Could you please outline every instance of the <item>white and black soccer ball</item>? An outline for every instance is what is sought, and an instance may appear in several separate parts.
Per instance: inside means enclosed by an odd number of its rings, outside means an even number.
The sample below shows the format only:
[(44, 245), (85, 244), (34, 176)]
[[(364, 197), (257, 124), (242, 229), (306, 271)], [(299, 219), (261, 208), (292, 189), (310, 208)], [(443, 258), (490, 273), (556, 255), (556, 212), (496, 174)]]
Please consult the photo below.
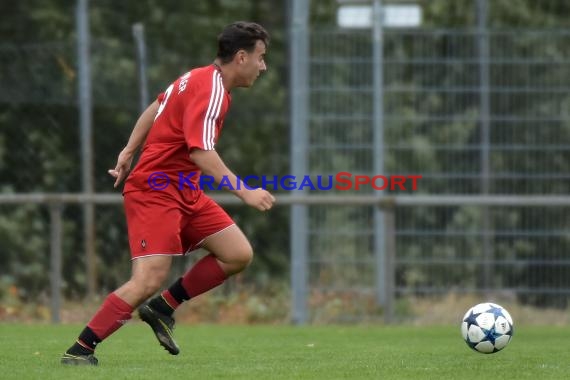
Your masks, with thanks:
[(481, 303), (470, 308), (464, 315), (461, 326), (461, 333), (465, 341), (469, 347), (478, 352), (488, 354), (495, 353), (505, 348), (512, 338), (514, 330), (512, 317), (506, 309), (495, 303)]

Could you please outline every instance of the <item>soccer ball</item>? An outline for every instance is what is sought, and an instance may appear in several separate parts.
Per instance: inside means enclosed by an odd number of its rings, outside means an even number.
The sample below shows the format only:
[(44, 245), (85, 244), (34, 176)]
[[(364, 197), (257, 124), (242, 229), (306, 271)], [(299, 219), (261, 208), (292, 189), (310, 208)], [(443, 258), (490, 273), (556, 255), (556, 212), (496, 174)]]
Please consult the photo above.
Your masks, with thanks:
[(461, 333), (465, 341), (469, 347), (478, 352), (488, 354), (497, 352), (505, 348), (510, 341), (513, 335), (513, 321), (508, 311), (499, 305), (492, 303), (481, 303), (470, 308), (464, 315), (461, 326)]

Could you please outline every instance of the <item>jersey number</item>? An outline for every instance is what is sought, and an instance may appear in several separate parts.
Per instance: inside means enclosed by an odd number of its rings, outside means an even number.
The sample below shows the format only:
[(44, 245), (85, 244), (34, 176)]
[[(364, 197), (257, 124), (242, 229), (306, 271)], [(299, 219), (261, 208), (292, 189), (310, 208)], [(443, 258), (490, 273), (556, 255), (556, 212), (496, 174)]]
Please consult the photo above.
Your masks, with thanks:
[(156, 114), (155, 119), (156, 120), (160, 114), (161, 114), (165, 107), (171, 93), (174, 87), (174, 84), (171, 84), (167, 89), (165, 92), (164, 98), (162, 102), (160, 104)]

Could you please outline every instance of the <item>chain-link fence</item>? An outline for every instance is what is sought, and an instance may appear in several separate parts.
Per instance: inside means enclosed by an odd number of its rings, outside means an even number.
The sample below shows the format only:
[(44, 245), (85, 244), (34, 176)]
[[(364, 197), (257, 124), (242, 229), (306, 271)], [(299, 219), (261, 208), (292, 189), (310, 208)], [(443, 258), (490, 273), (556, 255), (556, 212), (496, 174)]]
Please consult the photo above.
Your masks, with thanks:
[[(383, 88), (384, 173), (374, 173), (374, 112), (373, 43), (371, 30), (343, 30), (315, 25), (310, 31), (307, 174), (326, 175), (343, 171), (366, 174), (421, 174), (417, 193), (433, 195), (566, 195), (569, 189), (570, 145), (570, 31), (554, 24), (550, 15), (541, 29), (514, 29), (506, 20), (490, 16), (491, 29), (473, 30), (473, 12), (462, 12), (460, 7), (474, 7), (475, 1), (439, 1), (426, 4), (426, 29), (383, 30), (382, 66)], [(453, 292), (464, 294), (500, 293), (528, 305), (566, 307), (570, 288), (570, 259), (567, 253), (569, 220), (567, 207), (490, 207), (449, 205), (408, 207), (396, 209), (395, 289), (402, 309), (411, 296), (439, 296)], [(52, 43), (0, 44), (0, 189), (1, 193), (81, 192), (76, 43), (64, 41)], [(309, 206), (307, 229), (310, 319), (317, 321), (359, 320), (382, 316), (377, 300), (377, 259), (374, 244), (374, 211), (371, 206)], [(112, 181), (106, 174), (129, 135), (139, 110), (139, 89), (136, 54), (125, 3), (115, 10), (111, 1), (99, 16), (117, 20), (119, 38), (102, 37), (95, 31), (92, 42), (95, 191), (111, 192)], [(290, 74), (283, 45), (285, 32), (279, 30), (273, 43), (278, 58), (268, 55), (270, 70), (248, 94), (234, 93), (234, 111), (228, 118), (220, 148), (225, 159), (244, 174), (286, 175), (289, 159), (286, 79)], [(13, 285), (25, 299), (42, 301), (48, 281), (50, 216), (46, 207), (31, 205), (0, 205), (0, 294)], [(258, 254), (254, 266), (229, 287), (245, 283), (266, 291), (275, 282), (286, 283), (289, 271), (288, 206), (262, 217), (243, 207), (229, 206), (229, 210), (252, 241)], [(211, 63), (214, 50), (197, 35), (179, 36), (174, 28), (170, 40), (158, 38), (156, 25), (147, 35), (149, 94), (151, 99), (187, 67)], [(97, 205), (96, 218), (98, 285), (101, 294), (113, 289), (128, 277), (129, 266), (123, 210), (119, 205)], [(69, 205), (64, 208), (63, 241), (64, 293), (70, 299), (83, 297), (86, 287), (81, 205)], [(427, 19), (440, 6), (446, 8), (453, 24)], [(551, 0), (551, 13), (564, 12), (564, 2)], [(491, 11), (504, 11), (509, 2), (493, 2)], [(183, 260), (172, 274), (177, 275), (189, 262)]]
[[(383, 116), (385, 173), (374, 173), (373, 118), (373, 79), (372, 34), (370, 30), (340, 30), (336, 28), (316, 31), (311, 34), (309, 136), (309, 166), (314, 173), (334, 173), (342, 171), (367, 174), (422, 174), (417, 193), (443, 196), (447, 194), (480, 195), (565, 195), (570, 189), (570, 113), (570, 47), (568, 30), (479, 31), (475, 30), (386, 30), (383, 39)], [(570, 295), (570, 258), (567, 253), (569, 219), (567, 207), (506, 207), (442, 206), (405, 208), (396, 210), (397, 230), (395, 267), (396, 291), (402, 297), (461, 293), (512, 296), (508, 299), (538, 306), (566, 306)], [(375, 234), (373, 212), (369, 207), (312, 206), (310, 210), (310, 281), (313, 297), (331, 305), (337, 304), (336, 314), (339, 319), (358, 319), (375, 313), (376, 261), (373, 240)], [(481, 38), (486, 40), (488, 56), (481, 56)], [(322, 318), (318, 309), (313, 309), (313, 318)]]

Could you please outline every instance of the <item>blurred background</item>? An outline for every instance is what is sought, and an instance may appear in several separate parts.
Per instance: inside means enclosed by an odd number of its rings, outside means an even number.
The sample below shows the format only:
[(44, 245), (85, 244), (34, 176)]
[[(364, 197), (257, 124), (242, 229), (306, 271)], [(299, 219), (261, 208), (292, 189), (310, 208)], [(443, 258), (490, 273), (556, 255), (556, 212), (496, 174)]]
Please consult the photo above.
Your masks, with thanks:
[[(219, 199), (250, 239), (257, 255), (251, 267), (219, 288), (185, 305), (178, 318), (189, 322), (251, 323), (457, 323), (470, 305), (491, 300), (508, 307), (517, 321), (567, 323), (570, 294), (570, 12), (570, 2), (563, 0), (434, 0), (424, 1), (272, 0), (262, 1), (230, 0), (189, 1), (155, 0), (25, 0), (0, 3), (0, 321), (86, 322), (103, 297), (130, 277), (130, 259), (122, 199), (108, 175), (140, 112), (177, 77), (192, 67), (210, 64), (216, 55), (216, 37), (224, 26), (236, 20), (251, 20), (266, 26), (272, 37), (267, 56), (268, 69), (250, 90), (236, 89), (218, 151), (232, 169), (241, 175), (333, 175), (341, 170), (359, 174), (423, 175), (416, 191), (277, 192), (281, 205), (264, 214), (223, 197)], [(174, 263), (172, 279), (180, 275), (204, 252), (197, 252)]]

